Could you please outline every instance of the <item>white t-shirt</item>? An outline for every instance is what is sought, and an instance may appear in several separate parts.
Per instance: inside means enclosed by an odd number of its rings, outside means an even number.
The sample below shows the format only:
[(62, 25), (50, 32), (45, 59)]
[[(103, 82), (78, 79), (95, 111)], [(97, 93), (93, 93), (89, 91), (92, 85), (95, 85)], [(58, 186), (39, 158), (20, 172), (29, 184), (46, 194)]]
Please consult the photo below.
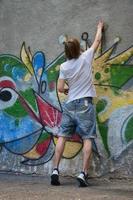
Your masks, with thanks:
[(92, 82), (92, 62), (94, 53), (94, 49), (92, 48), (90, 48), (88, 49), (80, 55), (78, 59), (74, 59), (68, 60), (62, 64), (61, 64), (60, 68), (60, 72), (59, 79), (64, 79), (68, 82), (69, 90), (68, 94), (68, 98), (67, 102), (74, 101), (72, 100), (79, 99), (85, 97), (95, 97), (96, 95), (95, 87), (94, 86)]

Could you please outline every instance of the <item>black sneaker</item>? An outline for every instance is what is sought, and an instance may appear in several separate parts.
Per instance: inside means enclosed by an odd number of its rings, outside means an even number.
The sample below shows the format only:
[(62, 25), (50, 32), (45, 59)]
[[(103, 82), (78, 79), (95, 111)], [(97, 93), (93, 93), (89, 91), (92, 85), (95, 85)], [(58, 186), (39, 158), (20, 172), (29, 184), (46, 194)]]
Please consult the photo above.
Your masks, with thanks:
[(82, 172), (78, 175), (77, 179), (79, 183), (79, 186), (82, 187), (87, 187), (89, 185), (87, 181), (87, 174), (86, 176), (84, 172)]
[(60, 185), (59, 176), (59, 172), (57, 168), (54, 168), (51, 176), (51, 185), (59, 186)]

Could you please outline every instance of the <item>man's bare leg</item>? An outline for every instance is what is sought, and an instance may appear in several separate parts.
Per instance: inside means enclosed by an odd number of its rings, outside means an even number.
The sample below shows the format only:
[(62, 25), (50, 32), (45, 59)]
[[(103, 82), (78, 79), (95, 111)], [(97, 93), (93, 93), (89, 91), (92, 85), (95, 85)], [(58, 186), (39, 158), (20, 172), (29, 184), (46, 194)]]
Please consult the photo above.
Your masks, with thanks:
[(86, 175), (88, 173), (89, 165), (89, 163), (92, 151), (92, 143), (90, 139), (87, 139), (83, 141), (83, 170), (85, 173)]
[(53, 162), (54, 167), (51, 177), (51, 185), (56, 185), (56, 186), (60, 185), (59, 176), (59, 172), (58, 167), (63, 153), (65, 145), (66, 140), (67, 139), (63, 137), (59, 137), (57, 141), (56, 147), (55, 149), (54, 164)]
[(57, 141), (56, 148), (55, 148), (54, 163), (53, 163), (55, 168), (58, 168), (62, 155), (65, 147), (66, 138), (64, 137), (59, 137)]
[(90, 158), (92, 151), (92, 144), (90, 139), (85, 139), (83, 142), (83, 171), (81, 172), (77, 178), (80, 187), (84, 187), (88, 186), (87, 177), (88, 170), (89, 168), (89, 164)]

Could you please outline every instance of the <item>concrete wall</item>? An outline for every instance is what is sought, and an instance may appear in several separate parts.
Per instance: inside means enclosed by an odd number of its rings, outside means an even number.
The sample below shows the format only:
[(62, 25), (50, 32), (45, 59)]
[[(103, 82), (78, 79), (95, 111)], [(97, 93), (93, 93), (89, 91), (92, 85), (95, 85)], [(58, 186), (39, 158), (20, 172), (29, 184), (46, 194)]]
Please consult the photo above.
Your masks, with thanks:
[[(37, 0), (39, 1), (31, 0), (0, 0), (0, 103), (0, 170), (9, 171), (18, 171), (26, 173), (32, 173), (43, 174), (51, 172), (52, 164), (52, 159), (57, 138), (56, 137), (60, 123), (61, 115), (61, 111), (60, 102), (66, 97), (56, 93), (56, 82), (58, 77), (59, 65), (64, 61), (63, 46), (58, 42), (58, 38), (63, 38), (63, 35), (75, 36), (80, 39), (83, 32), (89, 32), (89, 42), (93, 41), (96, 29), (97, 20), (101, 18), (107, 23), (102, 45), (97, 51), (93, 62), (94, 72), (94, 81), (98, 96), (94, 101), (97, 113), (97, 134), (98, 136), (93, 145), (94, 153), (90, 170), (90, 176), (96, 176), (105, 175), (110, 173), (114, 176), (129, 177), (133, 177), (133, 171), (132, 167), (133, 163), (132, 155), (133, 145), (133, 100), (132, 96), (133, 84), (133, 66), (132, 62), (133, 48), (133, 20), (133, 0), (114, 0), (110, 1), (106, 0)], [(74, 135), (71, 141), (67, 142), (64, 154), (64, 158), (61, 163), (61, 172), (64, 174), (75, 174), (82, 168), (82, 144), (80, 138)], [(81, 45), (85, 48), (87, 42), (81, 40)]]

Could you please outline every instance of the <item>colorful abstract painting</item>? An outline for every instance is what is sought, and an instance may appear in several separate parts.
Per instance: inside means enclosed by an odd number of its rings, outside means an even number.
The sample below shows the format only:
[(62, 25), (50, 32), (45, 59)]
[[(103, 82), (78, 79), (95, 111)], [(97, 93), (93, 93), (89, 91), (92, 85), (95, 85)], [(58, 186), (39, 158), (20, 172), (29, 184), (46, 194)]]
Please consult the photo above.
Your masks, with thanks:
[[(49, 64), (46, 63), (45, 55), (41, 50), (32, 55), (30, 48), (26, 48), (26, 44), (23, 42), (20, 52), (20, 58), (9, 54), (1, 54), (0, 57), (0, 152), (4, 148), (13, 153), (24, 157), (23, 164), (28, 165), (38, 165), (46, 163), (53, 157), (56, 143), (58, 138), (58, 133), (62, 115), (62, 110), (61, 103), (67, 97), (57, 92), (57, 83), (60, 64), (65, 61), (64, 52)], [(100, 44), (93, 61), (93, 68), (94, 82), (97, 92), (97, 98), (93, 100), (96, 106), (97, 118), (97, 131), (101, 138), (103, 145), (109, 156), (117, 157), (133, 143), (133, 97), (132, 93), (133, 87), (133, 65), (129, 62), (133, 55), (133, 46), (117, 55), (113, 54), (119, 41), (118, 38), (112, 46), (104, 52), (102, 52), (102, 44)], [(73, 136), (69, 141), (67, 141), (63, 155), (64, 158), (69, 159), (74, 157), (82, 150), (82, 140), (75, 132)], [(81, 41), (82, 47), (85, 50), (89, 45), (88, 38), (82, 37)], [(98, 151), (96, 144), (94, 142), (94, 149), (97, 153)]]

